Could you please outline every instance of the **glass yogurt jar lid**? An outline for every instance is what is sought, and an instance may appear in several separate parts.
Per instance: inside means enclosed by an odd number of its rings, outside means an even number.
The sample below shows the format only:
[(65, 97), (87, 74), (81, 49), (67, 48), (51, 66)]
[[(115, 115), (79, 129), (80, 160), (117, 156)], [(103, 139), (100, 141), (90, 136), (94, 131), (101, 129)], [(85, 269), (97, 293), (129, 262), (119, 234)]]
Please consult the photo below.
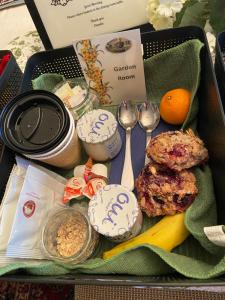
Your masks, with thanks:
[(110, 138), (114, 135), (117, 129), (118, 125), (116, 119), (112, 113), (108, 111), (101, 109), (96, 109), (85, 114), (78, 120), (77, 125), (77, 132), (80, 139), (84, 142), (94, 144), (101, 143), (108, 140)]
[(95, 196), (93, 196), (89, 203), (88, 215), (90, 219), (91, 224), (96, 231), (105, 236), (110, 238), (114, 238), (122, 236), (130, 232), (135, 224), (137, 220), (140, 213), (140, 209), (135, 195), (123, 186), (115, 184), (111, 184), (106, 186), (97, 192)]

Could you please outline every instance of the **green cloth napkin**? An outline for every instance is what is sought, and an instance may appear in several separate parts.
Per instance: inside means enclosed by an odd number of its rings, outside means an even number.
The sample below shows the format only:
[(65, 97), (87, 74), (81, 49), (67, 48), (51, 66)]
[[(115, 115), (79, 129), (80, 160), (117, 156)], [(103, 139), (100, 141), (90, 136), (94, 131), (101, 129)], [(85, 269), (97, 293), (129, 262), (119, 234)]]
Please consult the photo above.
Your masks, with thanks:
[(43, 74), (39, 76), (39, 77), (34, 80), (32, 80), (32, 83), (33, 89), (37, 89), (44, 90), (51, 92), (52, 92), (56, 85), (65, 80), (65, 77), (63, 75), (51, 73), (51, 74), (46, 73), (48, 74)]
[[(167, 274), (176, 271), (188, 277), (203, 279), (211, 278), (219, 275), (225, 272), (225, 251), (211, 243), (204, 235), (203, 227), (217, 224), (216, 209), (216, 204), (214, 196), (213, 185), (209, 166), (201, 168), (195, 168), (194, 171), (197, 181), (199, 192), (195, 200), (185, 214), (185, 224), (192, 235), (181, 245), (172, 251), (171, 253), (154, 246), (144, 245), (118, 255), (109, 260), (104, 261), (101, 257), (103, 252), (112, 248), (114, 244), (103, 237), (97, 250), (94, 257), (79, 265), (71, 265), (57, 264), (53, 262), (45, 262), (27, 267), (24, 263), (16, 264), (12, 264), (0, 269), (0, 274), (20, 268), (25, 268), (29, 273), (37, 275), (60, 275), (72, 272), (95, 274), (119, 274), (142, 275), (154, 275)], [(192, 96), (196, 94), (200, 78), (200, 52), (203, 45), (199, 40), (190, 40), (178, 46), (165, 51), (147, 59), (144, 63), (147, 91), (149, 99), (158, 103), (165, 92), (172, 89), (181, 87), (186, 88), (192, 92)], [(61, 75), (49, 74), (34, 80), (32, 85), (36, 88), (51, 87), (60, 80), (62, 79)], [(196, 96), (192, 98), (190, 111), (184, 124), (183, 123), (183, 130), (190, 127), (195, 128), (198, 109), (198, 100)], [(144, 222), (143, 231), (157, 222), (159, 218), (147, 218), (145, 215)], [(115, 107), (106, 107), (111, 111), (115, 112)]]

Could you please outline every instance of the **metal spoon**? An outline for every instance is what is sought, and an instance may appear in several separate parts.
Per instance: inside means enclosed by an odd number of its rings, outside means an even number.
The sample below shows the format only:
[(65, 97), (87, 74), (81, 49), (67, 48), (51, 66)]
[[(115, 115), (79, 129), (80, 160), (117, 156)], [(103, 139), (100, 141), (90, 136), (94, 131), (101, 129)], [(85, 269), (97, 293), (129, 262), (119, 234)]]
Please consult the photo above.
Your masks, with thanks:
[[(151, 139), (151, 136), (152, 132), (157, 126), (160, 120), (160, 115), (158, 107), (156, 104), (148, 101), (149, 102), (146, 101), (140, 106), (139, 111), (139, 123), (142, 128), (146, 131), (146, 147), (147, 147)], [(145, 163), (146, 165), (149, 161), (148, 157), (146, 155), (145, 157)]]
[(121, 181), (121, 185), (125, 186), (127, 188), (132, 191), (134, 188), (134, 177), (132, 165), (131, 154), (131, 132), (132, 128), (136, 125), (138, 117), (138, 112), (137, 107), (132, 105), (129, 101), (122, 101), (118, 109), (118, 119), (120, 124), (126, 131), (126, 143), (125, 156), (122, 175)]

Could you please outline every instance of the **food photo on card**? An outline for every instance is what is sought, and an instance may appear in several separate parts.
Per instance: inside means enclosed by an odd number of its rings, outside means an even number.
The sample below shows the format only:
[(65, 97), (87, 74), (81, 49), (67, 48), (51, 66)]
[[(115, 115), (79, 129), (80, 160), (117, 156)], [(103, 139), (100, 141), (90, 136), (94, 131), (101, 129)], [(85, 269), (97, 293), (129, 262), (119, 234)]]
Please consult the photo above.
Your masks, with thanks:
[(88, 39), (78, 40), (73, 42), (74, 47), (88, 85), (95, 90), (99, 97), (100, 104), (103, 105), (120, 103), (122, 99), (130, 100), (134, 100), (138, 102), (142, 102), (146, 100), (146, 91), (141, 44), (140, 30), (138, 29), (103, 35)]

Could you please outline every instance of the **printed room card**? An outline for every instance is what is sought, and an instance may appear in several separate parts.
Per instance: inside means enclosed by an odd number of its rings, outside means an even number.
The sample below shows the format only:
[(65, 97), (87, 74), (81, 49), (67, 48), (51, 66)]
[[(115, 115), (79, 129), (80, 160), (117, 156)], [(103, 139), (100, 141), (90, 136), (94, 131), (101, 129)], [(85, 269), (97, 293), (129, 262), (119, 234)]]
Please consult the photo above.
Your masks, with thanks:
[(106, 33), (114, 32), (130, 28), (144, 24), (148, 22), (146, 11), (146, 7), (148, 0), (68, 0), (25, 0), (25, 1), (37, 28), (41, 36), (41, 28), (44, 27), (44, 30), (47, 34), (53, 47), (54, 48), (71, 45), (72, 41), (75, 39), (80, 39), (87, 36), (90, 37)]
[(100, 100), (100, 104), (118, 104), (123, 100), (146, 101), (146, 92), (144, 72), (141, 43), (140, 30), (138, 29), (132, 30), (98, 36), (94, 38), (75, 41), (74, 46), (75, 50), (80, 62), (86, 80), (89, 86), (97, 92)]

